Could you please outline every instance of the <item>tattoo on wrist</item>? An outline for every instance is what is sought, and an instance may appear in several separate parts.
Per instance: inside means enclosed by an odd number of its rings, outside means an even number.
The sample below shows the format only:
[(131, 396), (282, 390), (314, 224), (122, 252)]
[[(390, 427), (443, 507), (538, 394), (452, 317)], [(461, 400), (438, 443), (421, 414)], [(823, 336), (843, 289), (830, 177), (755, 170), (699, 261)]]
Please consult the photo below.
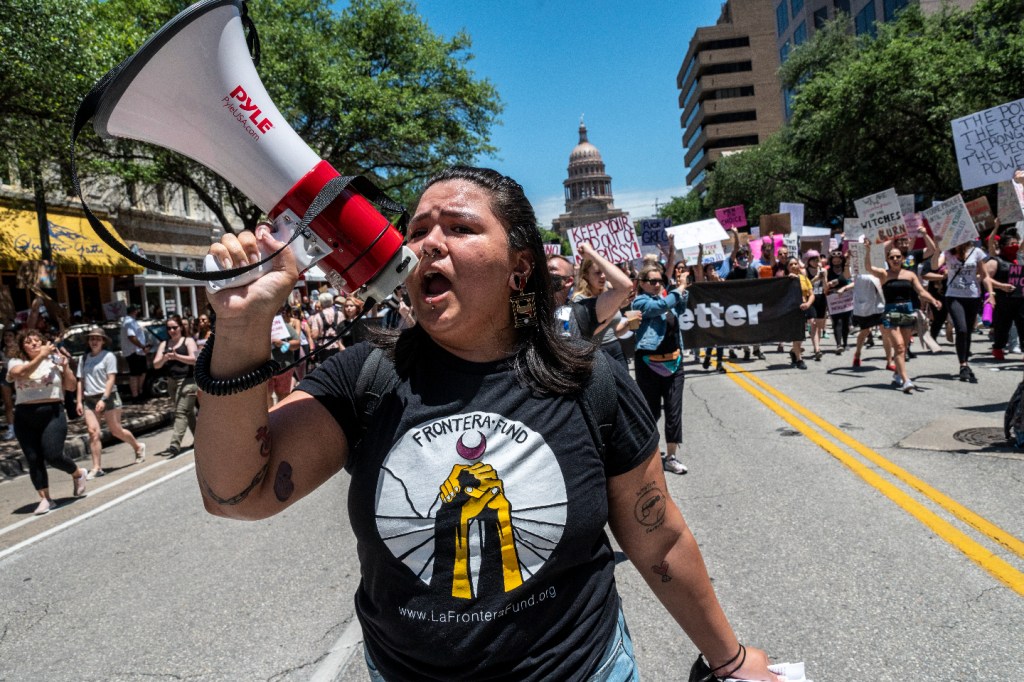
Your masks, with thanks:
[(667, 497), (653, 481), (646, 484), (637, 491), (634, 509), (634, 516), (638, 523), (646, 528), (646, 532), (652, 532), (664, 524), (667, 505)]
[(668, 565), (666, 561), (662, 561), (660, 565), (652, 566), (651, 569), (653, 572), (661, 577), (661, 582), (664, 583), (670, 582), (673, 579), (668, 574)]
[(207, 496), (216, 503), (223, 506), (234, 506), (244, 501), (249, 495), (265, 478), (270, 465), (269, 458), (261, 467), (248, 486), (239, 493), (229, 498), (223, 498), (216, 494), (205, 478), (197, 466), (197, 474), (201, 484), (204, 489)]

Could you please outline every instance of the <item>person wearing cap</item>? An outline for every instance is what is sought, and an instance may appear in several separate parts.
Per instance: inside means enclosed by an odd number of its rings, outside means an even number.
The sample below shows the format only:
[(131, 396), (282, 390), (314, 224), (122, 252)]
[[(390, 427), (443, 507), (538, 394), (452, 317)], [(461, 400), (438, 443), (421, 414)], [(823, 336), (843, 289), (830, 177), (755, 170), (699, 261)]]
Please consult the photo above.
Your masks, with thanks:
[(141, 310), (139, 304), (131, 304), (121, 324), (121, 348), (128, 364), (129, 374), (130, 399), (132, 403), (141, 401), (147, 367), (147, 353), (149, 346), (146, 333), (138, 322), (137, 318)]
[(78, 367), (77, 414), (85, 418), (88, 434), (92, 467), (87, 476), (89, 480), (106, 474), (101, 466), (102, 450), (100, 416), (104, 419), (110, 433), (115, 437), (131, 446), (135, 454), (135, 463), (141, 463), (145, 459), (146, 445), (138, 441), (133, 434), (121, 425), (122, 402), (116, 387), (117, 360), (114, 354), (107, 349), (110, 339), (101, 327), (93, 326), (87, 332), (88, 353), (84, 355)]

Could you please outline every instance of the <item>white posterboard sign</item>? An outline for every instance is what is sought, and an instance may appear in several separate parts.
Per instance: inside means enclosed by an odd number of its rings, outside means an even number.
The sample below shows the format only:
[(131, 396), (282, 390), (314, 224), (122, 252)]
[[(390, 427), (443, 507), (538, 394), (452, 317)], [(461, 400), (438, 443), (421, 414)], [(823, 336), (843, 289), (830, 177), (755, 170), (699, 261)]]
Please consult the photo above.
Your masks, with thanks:
[(884, 243), (902, 235), (908, 234), (899, 201), (895, 189), (890, 189), (855, 200), (854, 204), (865, 236), (871, 245), (872, 264), (884, 264)]
[(936, 244), (940, 250), (948, 250), (960, 244), (974, 241), (978, 236), (978, 231), (961, 195), (957, 195), (922, 212), (930, 225)]
[(1010, 180), (1005, 180), (998, 183), (998, 198), (997, 202), (998, 220), (1000, 224), (1013, 223), (1024, 219), (1024, 187)]
[(782, 244), (787, 250), (788, 254), (791, 256), (799, 256), (799, 236), (795, 234), (791, 233), (789, 234), (783, 235)]
[[(848, 257), (852, 276), (855, 277), (865, 271), (864, 261), (867, 248), (866, 244), (860, 241), (850, 241), (848, 244)], [(879, 267), (883, 267), (881, 264)]]
[(792, 203), (780, 202), (779, 207), (779, 213), (789, 213), (791, 217), (791, 225), (794, 230), (803, 225), (805, 213), (805, 208), (803, 203)]
[[(701, 264), (714, 263), (722, 262), (725, 258), (725, 252), (720, 241), (705, 243), (701, 260)], [(688, 264), (696, 264), (699, 253), (700, 246), (693, 246), (682, 249), (683, 256)]]
[(1024, 135), (1024, 98), (1022, 98), (951, 121), (952, 130), (963, 191), (995, 183), (1012, 178), (1016, 169), (1024, 168), (1024, 151), (1021, 147), (1021, 139)]
[(715, 217), (701, 221), (669, 227), (666, 231), (670, 235), (674, 236), (674, 243), (677, 249), (684, 249), (702, 244), (708, 245), (714, 242), (720, 242), (729, 239), (729, 235)]
[(279, 340), (291, 338), (286, 328), (286, 324), (281, 315), (277, 315), (273, 319), (270, 338), (272, 344), (276, 344)]
[(830, 316), (836, 315), (853, 310), (854, 302), (854, 294), (852, 289), (842, 293), (827, 295), (826, 298), (828, 312)]
[(568, 230), (568, 235), (575, 262), (578, 266), (583, 261), (579, 251), (579, 243), (588, 242), (603, 257), (612, 263), (619, 263), (641, 258), (640, 245), (635, 231), (627, 216), (621, 216), (616, 218), (589, 224)]

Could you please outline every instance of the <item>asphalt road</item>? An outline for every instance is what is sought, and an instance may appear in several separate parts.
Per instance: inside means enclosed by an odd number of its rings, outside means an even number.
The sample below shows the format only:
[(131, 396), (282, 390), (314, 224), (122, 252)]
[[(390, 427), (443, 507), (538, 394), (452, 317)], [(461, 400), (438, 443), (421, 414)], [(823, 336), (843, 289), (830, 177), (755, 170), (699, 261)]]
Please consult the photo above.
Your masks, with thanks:
[[(999, 442), (1003, 407), (1021, 377), (1022, 363), (977, 361), (978, 385), (955, 381), (956, 359), (945, 344), (942, 353), (912, 360), (910, 373), (923, 390), (908, 396), (891, 388), (876, 347), (856, 371), (845, 356), (827, 355), (805, 372), (790, 368), (784, 354), (768, 352), (768, 362), (730, 363), (728, 375), (707, 373), (688, 363), (683, 457), (691, 473), (670, 478), (670, 488), (699, 541), (720, 598), (742, 641), (764, 647), (775, 661), (806, 661), (808, 677), (816, 681), (1007, 680), (1024, 674), (1024, 456)], [(151, 455), (143, 466), (131, 465), (127, 446), (117, 445), (105, 457), (112, 474), (91, 483), (89, 496), (73, 502), (65, 475), (51, 472), (54, 491), (68, 503), (48, 516), (33, 518), (34, 495), (26, 476), (0, 484), (0, 680), (367, 680), (351, 604), (358, 577), (354, 540), (344, 517), (348, 477), (341, 475), (279, 517), (259, 523), (227, 522), (204, 513), (188, 453), (170, 461)], [(644, 680), (684, 680), (697, 651), (647, 590), (633, 566), (624, 561), (616, 571)], [(151, 454), (163, 448), (170, 433), (148, 434)], [(988, 347), (978, 335), (976, 353)]]

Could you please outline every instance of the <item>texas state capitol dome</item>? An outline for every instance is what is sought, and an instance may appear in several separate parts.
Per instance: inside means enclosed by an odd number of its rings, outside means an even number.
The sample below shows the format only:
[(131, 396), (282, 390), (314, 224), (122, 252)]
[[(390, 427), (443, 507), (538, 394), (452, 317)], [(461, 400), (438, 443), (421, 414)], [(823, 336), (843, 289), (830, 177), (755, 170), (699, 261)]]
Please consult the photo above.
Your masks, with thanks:
[(553, 230), (564, 234), (566, 229), (622, 216), (624, 212), (614, 207), (611, 186), (611, 176), (605, 172), (605, 166), (599, 150), (588, 140), (586, 127), (581, 116), (579, 127), (579, 141), (569, 154), (568, 177), (563, 182), (565, 198), (565, 212), (552, 222)]

